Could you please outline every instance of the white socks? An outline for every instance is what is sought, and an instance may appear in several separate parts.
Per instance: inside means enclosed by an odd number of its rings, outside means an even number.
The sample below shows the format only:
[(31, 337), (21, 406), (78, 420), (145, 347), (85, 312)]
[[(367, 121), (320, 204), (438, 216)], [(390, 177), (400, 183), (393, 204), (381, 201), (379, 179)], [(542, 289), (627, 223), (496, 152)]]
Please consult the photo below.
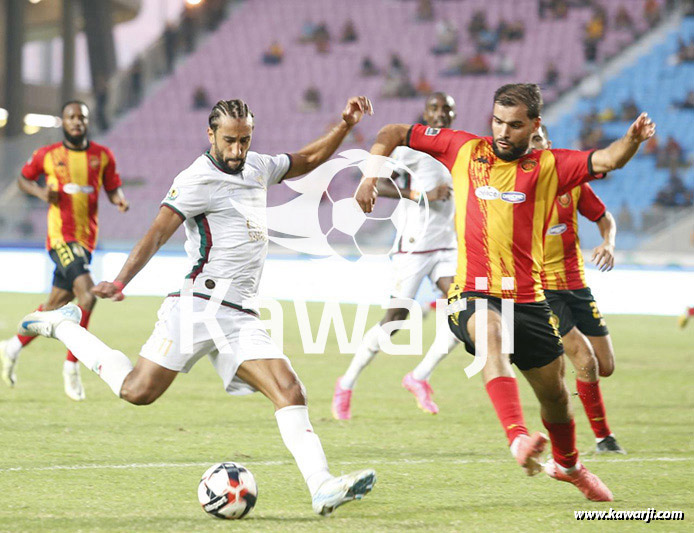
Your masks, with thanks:
[(436, 341), (432, 344), (425, 356), (422, 360), (412, 372), (414, 379), (419, 380), (428, 380), (435, 367), (452, 351), (459, 342), (449, 329), (447, 332), (447, 350), (444, 352), (435, 349), (436, 345)]
[(379, 351), (379, 332), (381, 328), (380, 324), (377, 324), (366, 332), (362, 341), (346, 372), (342, 378), (340, 384), (343, 389), (353, 390), (359, 375), (363, 370), (372, 360)]
[(5, 352), (8, 358), (13, 361), (16, 360), (23, 346), (20, 341), (16, 335), (7, 341), (5, 348)]
[(276, 410), (275, 414), (281, 436), (285, 445), (292, 454), (312, 496), (313, 496), (322, 483), (333, 477), (329, 472), (327, 462), (319, 437), (314, 433), (309, 419), (307, 406), (295, 405)]
[(123, 382), (128, 374), (132, 371), (133, 366), (129, 359), (121, 352), (113, 350), (84, 328), (73, 322), (64, 321), (55, 328), (55, 337), (63, 343), (87, 368), (100, 376), (117, 396), (120, 397), (120, 392)]

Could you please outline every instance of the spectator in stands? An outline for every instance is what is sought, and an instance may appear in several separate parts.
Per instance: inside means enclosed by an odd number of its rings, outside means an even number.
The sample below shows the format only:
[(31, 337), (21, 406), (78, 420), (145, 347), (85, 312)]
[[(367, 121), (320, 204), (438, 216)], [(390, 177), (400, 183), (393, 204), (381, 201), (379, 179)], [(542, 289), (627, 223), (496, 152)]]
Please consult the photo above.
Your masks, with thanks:
[(345, 24), (343, 28), (341, 33), (340, 42), (345, 43), (350, 43), (358, 41), (358, 36), (354, 22), (350, 18)]
[(317, 29), (317, 25), (313, 22), (308, 19), (303, 22), (301, 30), (301, 34), (299, 38), (299, 43), (306, 43), (313, 42), (315, 38), (315, 34)]
[(583, 43), (584, 45), (584, 55), (587, 62), (594, 63), (597, 58), (597, 49), (599, 42), (603, 39), (605, 30), (604, 19), (599, 13), (595, 12), (586, 25)]
[(208, 94), (205, 88), (199, 85), (195, 90), (193, 94), (193, 104), (192, 106), (194, 110), (200, 110), (202, 109), (209, 110), (211, 106)]
[(463, 66), (461, 74), (465, 75), (484, 75), (490, 73), (490, 67), (488, 61), (482, 53), (478, 52), (466, 61)]
[(163, 35), (163, 40), (165, 59), (166, 74), (170, 74), (173, 70), (176, 52), (177, 29), (172, 22), (167, 22)]
[(516, 68), (515, 63), (511, 55), (507, 52), (503, 52), (497, 57), (495, 69), (495, 73), (499, 75), (514, 75)]
[(566, 0), (550, 0), (550, 9), (554, 19), (563, 19), (567, 17), (569, 8), (568, 4)]
[(97, 77), (95, 84), (95, 109), (98, 128), (103, 132), (107, 131), (109, 127), (106, 110), (108, 102), (108, 85), (104, 75), (100, 74)]
[(388, 70), (386, 74), (390, 78), (401, 76), (407, 73), (407, 69), (405, 65), (400, 57), (397, 53), (391, 53)]
[(280, 43), (275, 40), (270, 46), (264, 53), (262, 59), (264, 64), (269, 65), (276, 65), (281, 63), (283, 59), (284, 55), (284, 50)]
[(360, 70), (360, 74), (362, 77), (366, 77), (378, 75), (380, 72), (374, 63), (370, 56), (364, 56), (361, 62)]
[(411, 82), (407, 73), (403, 73), (397, 74), (391, 74), (386, 77), (386, 81), (382, 90), (382, 96), (386, 98), (409, 98), (417, 96), (417, 90)]
[(678, 45), (677, 62), (690, 62), (694, 61), (694, 37), (690, 41), (687, 45), (682, 38), (683, 37), (678, 37)]
[(657, 0), (646, 0), (644, 7), (644, 16), (648, 24), (649, 28), (652, 28), (660, 22), (661, 17), (660, 8)]
[(558, 69), (554, 61), (550, 61), (547, 66), (544, 78), (544, 85), (549, 88), (555, 87), (558, 83), (560, 74)]
[(450, 19), (444, 19), (436, 23), (435, 34), (436, 44), (432, 49), (432, 53), (439, 55), (454, 53), (456, 53), (458, 48), (458, 32), (456, 27)]
[(432, 0), (418, 0), (417, 4), (416, 13), (416, 20), (421, 21), (430, 21), (434, 19), (434, 12)]
[(142, 60), (139, 56), (134, 62), (130, 72), (130, 77), (129, 107), (137, 106), (141, 101), (143, 94), (143, 64)]
[(687, 94), (686, 98), (680, 102), (675, 101), (673, 104), (676, 108), (685, 109), (694, 109), (694, 90), (690, 90)]
[(500, 41), (511, 41), (522, 40), (524, 37), (525, 29), (525, 25), (523, 21), (519, 21), (511, 23), (502, 18), (496, 30)]
[(683, 148), (681, 146), (672, 136), (668, 136), (665, 146), (657, 152), (657, 167), (674, 169), (685, 163)]
[(547, 17), (547, 12), (551, 10), (552, 0), (538, 0), (538, 16), (542, 21)]
[(475, 41), (478, 51), (483, 52), (493, 52), (496, 50), (499, 40), (499, 35), (497, 31), (489, 28), (485, 28), (477, 33)]
[(477, 10), (473, 15), (468, 25), (468, 33), (471, 40), (476, 41), (479, 33), (485, 30), (489, 30), (485, 12), (482, 10)]
[(314, 35), (314, 41), (316, 45), (316, 51), (321, 54), (330, 52), (330, 41), (331, 37), (326, 23), (322, 22), (317, 25), (316, 31)]
[(300, 106), (300, 111), (306, 113), (316, 112), (316, 111), (320, 110), (322, 98), (319, 90), (316, 86), (311, 86), (305, 90), (302, 99)]
[(688, 207), (693, 204), (694, 196), (691, 190), (686, 187), (677, 173), (676, 169), (672, 169), (669, 178), (668, 183), (657, 193), (655, 204), (664, 207)]
[(623, 121), (627, 121), (632, 122), (638, 117), (640, 113), (638, 108), (634, 99), (630, 97), (630, 98), (623, 102), (622, 101), (619, 119)]
[(635, 28), (634, 22), (629, 12), (626, 8), (624, 4), (621, 4), (615, 16), (614, 22), (616, 30), (626, 30), (634, 32)]
[(416, 87), (417, 94), (425, 96), (433, 92), (433, 89), (425, 74), (422, 72), (419, 78)]
[(632, 214), (626, 201), (623, 201), (620, 210), (617, 215), (617, 226), (620, 232), (631, 232), (635, 230), (634, 222)]

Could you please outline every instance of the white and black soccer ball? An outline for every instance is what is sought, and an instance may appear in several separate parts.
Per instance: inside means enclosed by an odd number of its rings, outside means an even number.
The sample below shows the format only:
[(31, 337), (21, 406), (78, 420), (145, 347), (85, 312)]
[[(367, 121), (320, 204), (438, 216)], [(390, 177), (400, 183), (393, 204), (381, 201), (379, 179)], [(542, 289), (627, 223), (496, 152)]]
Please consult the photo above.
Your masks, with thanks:
[(212, 516), (223, 519), (239, 519), (244, 517), (252, 510), (256, 503), (258, 491), (256, 482), (252, 473), (242, 465), (232, 462), (226, 462), (213, 465), (203, 474), (198, 487), (198, 499), (204, 511)]

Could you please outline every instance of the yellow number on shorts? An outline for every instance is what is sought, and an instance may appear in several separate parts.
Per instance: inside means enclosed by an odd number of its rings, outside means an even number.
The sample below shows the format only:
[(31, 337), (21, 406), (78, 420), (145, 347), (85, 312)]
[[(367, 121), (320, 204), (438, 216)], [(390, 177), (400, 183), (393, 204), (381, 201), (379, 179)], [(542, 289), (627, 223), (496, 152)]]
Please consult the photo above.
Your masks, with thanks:
[(592, 310), (592, 314), (593, 318), (598, 319), (598, 320), (603, 318), (597, 306), (596, 302), (590, 302), (590, 306)]

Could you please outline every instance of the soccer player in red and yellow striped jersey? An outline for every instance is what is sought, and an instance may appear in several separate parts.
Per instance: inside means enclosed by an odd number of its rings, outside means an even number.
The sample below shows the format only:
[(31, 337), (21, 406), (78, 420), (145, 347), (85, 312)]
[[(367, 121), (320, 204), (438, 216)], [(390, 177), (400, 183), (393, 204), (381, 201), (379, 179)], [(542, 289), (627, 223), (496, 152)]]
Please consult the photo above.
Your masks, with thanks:
[[(599, 376), (606, 377), (614, 372), (614, 354), (608, 329), (585, 279), (584, 264), (578, 233), (578, 213), (597, 224), (604, 242), (593, 251), (593, 259), (600, 270), (606, 271), (613, 267), (616, 227), (614, 219), (589, 184), (585, 183), (556, 198), (545, 238), (544, 267), (542, 275), (543, 287), (564, 345), (565, 352), (575, 369), (577, 391), (595, 436), (597, 453), (613, 452), (626, 453), (618, 443), (607, 422), (606, 411), (599, 384)], [(551, 148), (546, 127), (542, 125), (531, 137), (530, 149), (543, 150)]]
[[(644, 113), (631, 125), (625, 136), (604, 149), (591, 152), (563, 150), (528, 151), (531, 134), (540, 127), (542, 99), (538, 86), (533, 84), (509, 84), (498, 89), (494, 95), (492, 137), (480, 137), (467, 132), (425, 127), (421, 125), (391, 124), (381, 129), (371, 150), (374, 156), (388, 156), (396, 146), (403, 145), (431, 154), (450, 169), (453, 179), (459, 252), (457, 275), (449, 293), (449, 326), (470, 352), (474, 352), (476, 336), (475, 310), (467, 302), (486, 300), (486, 330), (487, 358), (482, 373), (488, 393), (508, 438), (512, 454), (530, 476), (541, 471), (539, 459), (548, 438), (540, 433), (529, 436), (523, 417), (518, 390), (511, 363), (516, 364), (531, 385), (541, 405), (542, 419), (551, 439), (553, 460), (544, 469), (552, 478), (573, 483), (588, 499), (599, 501), (612, 501), (612, 492), (579, 462), (575, 442), (575, 428), (568, 390), (564, 382), (563, 350), (558, 332), (552, 326), (550, 309), (544, 297), (541, 280), (546, 226), (556, 197), (604, 173), (624, 166), (637, 151), (640, 145), (654, 134), (655, 126)], [(367, 174), (354, 197), (365, 212), (370, 212), (377, 198), (376, 177), (382, 175), (379, 158), (375, 157), (367, 166)], [(514, 349), (511, 355), (502, 352), (501, 299), (514, 300)]]
[[(98, 233), (98, 201), (100, 189), (104, 188), (110, 201), (122, 212), (127, 212), (129, 205), (123, 194), (113, 155), (109, 149), (88, 139), (89, 110), (82, 101), (69, 101), (62, 107), (63, 141), (37, 149), (24, 166), (18, 182), (19, 188), (26, 193), (35, 196), (49, 204), (47, 220), (47, 235), (46, 246), (50, 256), (56, 265), (51, 293), (40, 309), (46, 310), (57, 309), (76, 298), (81, 309), (83, 326), (87, 326), (96, 298), (90, 291), (94, 284), (89, 273), (91, 254), (96, 246)], [(19, 353), (34, 337), (16, 336), (0, 344), (0, 358), (2, 362), (2, 378), (9, 386), (14, 386), (16, 379), (15, 369)], [(85, 397), (80, 377), (77, 359), (68, 351), (63, 372), (66, 394), (77, 402)], [(38, 185), (37, 180), (45, 175), (45, 186)]]

